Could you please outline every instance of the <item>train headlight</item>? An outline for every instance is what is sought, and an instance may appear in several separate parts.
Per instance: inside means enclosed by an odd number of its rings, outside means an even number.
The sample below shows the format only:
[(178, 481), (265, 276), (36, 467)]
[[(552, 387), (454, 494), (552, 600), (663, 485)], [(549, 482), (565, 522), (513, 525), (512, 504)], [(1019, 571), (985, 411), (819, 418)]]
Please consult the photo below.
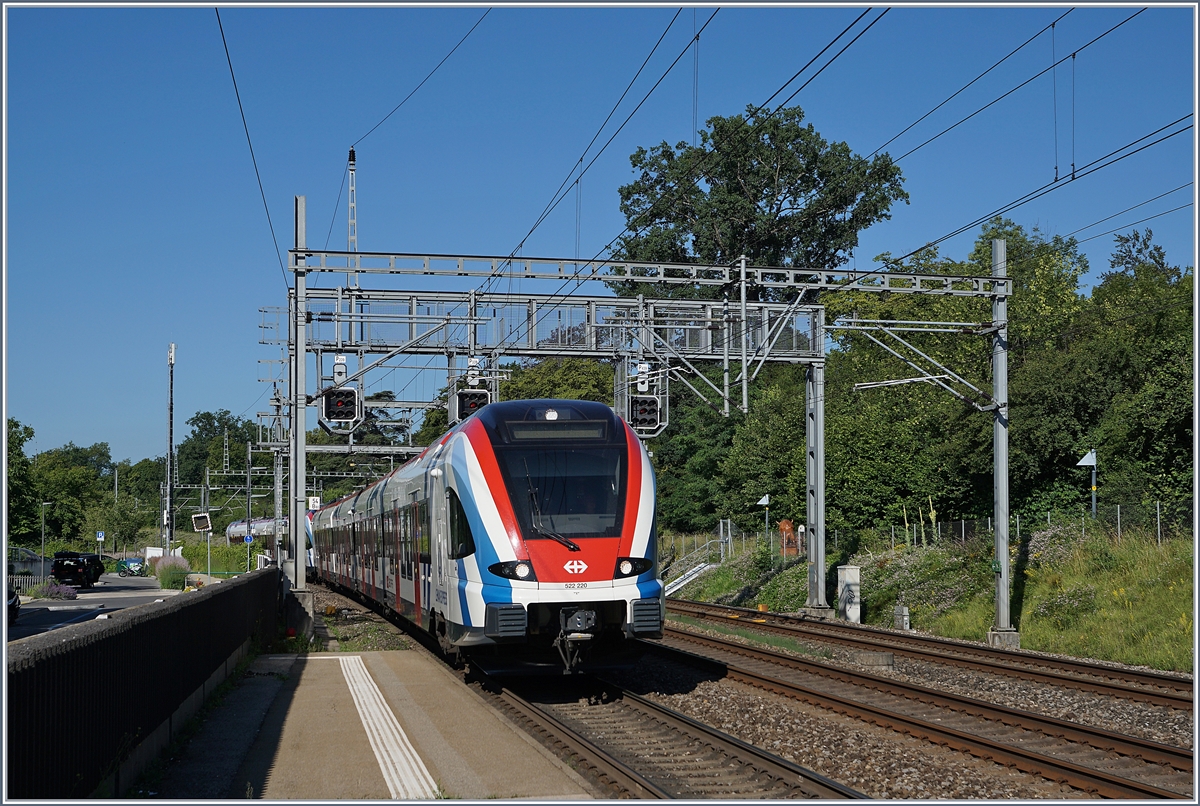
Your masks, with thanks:
[(523, 581), (536, 581), (536, 576), (531, 564), (526, 560), (511, 561), (495, 563), (488, 567), (488, 572), (501, 577)]
[(616, 579), (639, 575), (651, 569), (653, 565), (653, 561), (648, 558), (619, 558), (617, 564), (614, 575)]

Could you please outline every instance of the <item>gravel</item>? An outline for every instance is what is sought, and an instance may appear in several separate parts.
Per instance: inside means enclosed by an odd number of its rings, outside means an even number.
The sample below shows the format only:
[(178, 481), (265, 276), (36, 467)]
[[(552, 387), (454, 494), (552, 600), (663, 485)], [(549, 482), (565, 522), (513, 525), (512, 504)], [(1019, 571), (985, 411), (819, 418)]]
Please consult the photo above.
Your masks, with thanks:
[(635, 667), (609, 677), (646, 697), (875, 798), (958, 799), (1056, 799), (1087, 798), (1088, 794), (960, 752), (920, 741), (876, 726), (800, 703), (768, 695), (737, 683), (717, 679), (670, 661), (648, 656)]
[(322, 620), (331, 638), (337, 642), (336, 650), (347, 652), (400, 650), (411, 649), (413, 645), (400, 629), (373, 611), (342, 595), (335, 593), (320, 585), (312, 586), (315, 616)]
[[(1195, 725), (1193, 712), (1159, 706), (1140, 704), (1128, 699), (1023, 680), (1017, 678), (974, 671), (939, 663), (895, 656), (893, 669), (855, 664), (851, 657), (856, 651), (829, 642), (796, 642), (821, 656), (824, 662), (856, 669), (1005, 706), (1185, 748), (1192, 748)], [(688, 629), (735, 641), (751, 643), (745, 639), (728, 633), (698, 629), (689, 624)], [(1121, 664), (1107, 663), (1115, 668)]]

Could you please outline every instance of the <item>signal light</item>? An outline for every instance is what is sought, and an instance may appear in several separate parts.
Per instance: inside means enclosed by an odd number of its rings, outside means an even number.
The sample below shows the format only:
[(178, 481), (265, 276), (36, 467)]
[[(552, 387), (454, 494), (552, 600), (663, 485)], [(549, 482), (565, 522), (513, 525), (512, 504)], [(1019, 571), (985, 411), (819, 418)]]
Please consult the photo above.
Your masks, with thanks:
[(652, 396), (631, 396), (630, 401), (630, 424), (636, 428), (651, 429), (657, 428), (659, 424), (659, 398)]
[(352, 421), (358, 418), (358, 400), (357, 389), (352, 387), (333, 389), (324, 395), (324, 420), (340, 422)]
[(459, 419), (465, 419), (469, 416), (490, 403), (490, 392), (486, 390), (472, 389), (462, 390), (457, 392), (458, 414)]

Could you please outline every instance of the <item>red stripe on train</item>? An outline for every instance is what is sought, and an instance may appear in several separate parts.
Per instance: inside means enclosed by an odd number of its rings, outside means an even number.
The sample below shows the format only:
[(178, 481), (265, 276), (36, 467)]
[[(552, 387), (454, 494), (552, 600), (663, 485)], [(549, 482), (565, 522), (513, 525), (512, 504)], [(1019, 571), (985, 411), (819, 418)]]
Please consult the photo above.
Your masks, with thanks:
[(495, 502), (501, 521), (517, 559), (528, 559), (528, 553), (520, 532), (508, 492), (499, 469), (495, 454), (484, 426), (477, 418), (472, 418), (463, 426), (463, 432), (469, 440), (481, 467), (491, 500)]

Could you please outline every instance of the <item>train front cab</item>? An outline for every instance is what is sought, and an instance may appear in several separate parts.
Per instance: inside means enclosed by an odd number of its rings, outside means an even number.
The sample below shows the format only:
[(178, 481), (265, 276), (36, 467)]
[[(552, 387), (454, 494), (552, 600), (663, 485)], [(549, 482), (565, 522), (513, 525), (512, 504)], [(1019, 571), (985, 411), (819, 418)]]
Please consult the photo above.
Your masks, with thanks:
[(433, 571), (447, 582), (443, 604), (449, 607), (446, 641), (457, 646), (526, 644), (531, 650), (555, 649), (569, 669), (591, 653), (608, 651), (634, 637), (661, 638), (664, 613), (663, 588), (657, 577), (657, 550), (654, 517), (654, 478), (648, 455), (634, 434), (608, 407), (597, 403), (543, 400), (491, 404), (464, 424), (459, 439), (450, 440), (432, 475), (446, 487), (436, 500), (446, 500), (445, 523), (434, 525), (435, 540), (444, 535), (444, 545), (435, 546), (434, 555), (448, 558), (443, 574)]

